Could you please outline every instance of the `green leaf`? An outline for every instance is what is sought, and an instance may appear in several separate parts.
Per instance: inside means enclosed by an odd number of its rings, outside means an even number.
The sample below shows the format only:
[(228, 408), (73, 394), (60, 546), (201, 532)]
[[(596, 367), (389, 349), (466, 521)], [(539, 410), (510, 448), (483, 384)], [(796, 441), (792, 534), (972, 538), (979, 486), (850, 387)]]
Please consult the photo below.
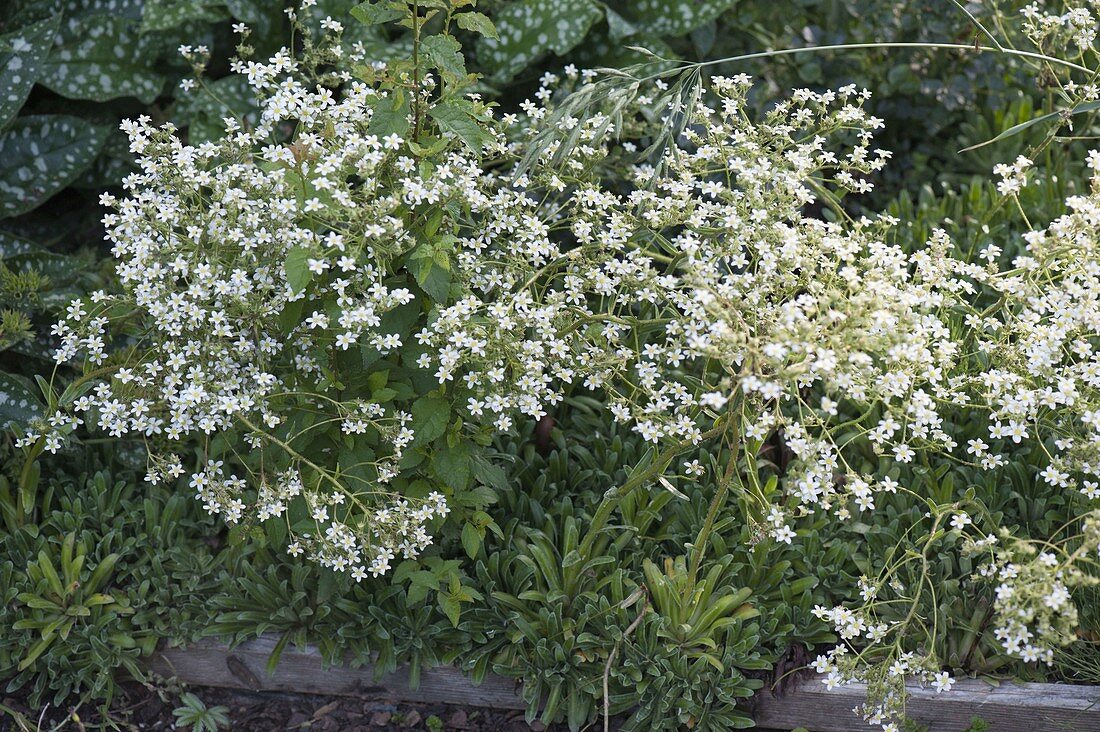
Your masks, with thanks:
[(456, 136), (475, 152), (481, 152), (486, 144), (492, 140), (493, 136), (488, 127), (488, 120), (477, 112), (473, 102), (467, 99), (449, 99), (433, 106), (428, 110), (430, 115), (436, 122), (441, 132)]
[(459, 623), (461, 612), (460, 602), (456, 599), (451, 597), (447, 597), (440, 600), (440, 607), (450, 620), (453, 627), (457, 627)]
[(421, 41), (420, 47), (421, 51), (435, 68), (439, 70), (446, 81), (451, 82), (465, 78), (466, 74), (465, 60), (461, 52), (461, 46), (455, 38), (445, 35), (433, 35), (425, 38)]
[(31, 666), (38, 657), (48, 648), (52, 641), (55, 633), (51, 631), (47, 634), (44, 633), (42, 637), (30, 649), (18, 664), (18, 670), (22, 671)]
[(483, 539), (482, 533), (472, 523), (465, 523), (461, 533), (461, 541), (463, 548), (468, 556), (472, 559), (476, 558), (480, 550)]
[(410, 426), (415, 435), (415, 441), (419, 444), (426, 444), (433, 441), (444, 434), (448, 423), (450, 411), (448, 402), (443, 398), (432, 396), (424, 396), (414, 402), (411, 408), (412, 419)]
[(388, 2), (378, 2), (374, 0), (369, 0), (351, 8), (350, 13), (355, 19), (368, 26), (378, 25), (400, 19), (407, 15), (407, 10), (396, 3)]
[(169, 30), (191, 22), (212, 23), (227, 19), (229, 15), (222, 0), (145, 0), (142, 15), (142, 32)]
[(10, 257), (32, 253), (39, 253), (44, 251), (39, 244), (31, 240), (6, 231), (0, 231), (0, 259), (6, 259)]
[(112, 553), (99, 562), (88, 581), (84, 584), (84, 590), (90, 592), (95, 592), (102, 587), (113, 570), (119, 558), (119, 553)]
[(59, 597), (65, 597), (65, 590), (48, 554), (45, 550), (39, 550), (37, 567), (47, 582), (52, 592)]
[(409, 118), (410, 104), (409, 98), (398, 89), (388, 97), (379, 97), (372, 104), (372, 116), (369, 126), (369, 131), (373, 134), (384, 137), (394, 133), (404, 138), (407, 136), (410, 128)]
[(475, 456), (472, 462), (474, 475), (479, 482), (502, 493), (507, 492), (513, 488), (509, 481), (507, 472), (499, 466), (480, 456)]
[(80, 118), (62, 115), (18, 116), (6, 131), (0, 134), (0, 213), (0, 217), (18, 215), (32, 210), (66, 186), (94, 161), (102, 146), (109, 128), (95, 126)]
[(299, 246), (290, 249), (284, 262), (284, 268), (288, 284), (296, 294), (302, 292), (312, 279), (312, 273), (309, 269), (307, 261), (312, 253), (309, 248)]
[(454, 17), (457, 26), (462, 29), (495, 39), (499, 39), (499, 35), (492, 21), (485, 14), (478, 12), (465, 12)]
[(15, 425), (26, 425), (29, 421), (42, 416), (42, 405), (33, 389), (11, 374), (0, 372), (0, 431), (10, 430)]
[(0, 36), (0, 129), (6, 126), (22, 107), (38, 77), (49, 54), (61, 19), (60, 14)]
[(468, 483), (472, 467), (472, 457), (469, 444), (463, 440), (452, 446), (445, 446), (434, 451), (432, 455), (432, 466), (437, 478), (448, 486), (457, 491), (464, 489)]
[(499, 37), (483, 37), (478, 47), (478, 56), (484, 65), (496, 72), (498, 76), (507, 79), (550, 51), (562, 55), (578, 45), (602, 14), (599, 5), (591, 0), (523, 0), (505, 5), (494, 17)]
[(39, 82), (64, 97), (104, 102), (121, 97), (135, 97), (145, 103), (153, 103), (164, 85), (166, 77), (157, 71), (160, 46), (155, 36), (141, 36), (137, 23), (122, 17), (102, 14), (94, 14), (81, 17), (70, 17), (62, 24), (59, 35), (60, 41), (46, 63)]
[(420, 286), (434, 302), (440, 303), (447, 299), (450, 287), (451, 277), (450, 254), (453, 243), (452, 238), (440, 237), (434, 241), (422, 244), (410, 253), (406, 266)]
[(636, 0), (627, 5), (629, 9), (628, 18), (643, 34), (653, 36), (677, 36), (684, 35), (716, 18), (726, 10), (733, 6), (736, 0)]

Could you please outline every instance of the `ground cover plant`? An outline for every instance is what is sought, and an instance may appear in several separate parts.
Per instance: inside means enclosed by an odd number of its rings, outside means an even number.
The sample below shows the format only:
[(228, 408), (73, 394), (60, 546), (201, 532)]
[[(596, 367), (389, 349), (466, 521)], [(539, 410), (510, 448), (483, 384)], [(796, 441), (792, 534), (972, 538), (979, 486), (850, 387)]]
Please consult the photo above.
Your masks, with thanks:
[[(0, 181), (0, 342), (2, 678), (33, 705), (110, 711), (121, 681), (175, 694), (140, 665), (158, 644), (278, 633), (280, 645), (316, 643), (327, 658), (420, 672), (441, 663), (521, 679), (529, 716), (579, 729), (615, 715), (627, 729), (724, 729), (752, 726), (751, 697), (796, 669), (815, 668), (828, 686), (867, 682), (866, 720), (889, 731), (905, 725), (905, 678), (948, 692), (960, 675), (1096, 681), (1095, 563), (1100, 549), (1100, 260), (1097, 255), (1100, 154), (1092, 150), (1096, 18), (1089, 6), (891, 4), (871, 20), (844, 2), (804, 2), (794, 14), (724, 2), (572, 3), (568, 21), (551, 2), (343, 2), (249, 3), (15, 3), (4, 15)], [(193, 695), (183, 694), (178, 719), (223, 724)]]

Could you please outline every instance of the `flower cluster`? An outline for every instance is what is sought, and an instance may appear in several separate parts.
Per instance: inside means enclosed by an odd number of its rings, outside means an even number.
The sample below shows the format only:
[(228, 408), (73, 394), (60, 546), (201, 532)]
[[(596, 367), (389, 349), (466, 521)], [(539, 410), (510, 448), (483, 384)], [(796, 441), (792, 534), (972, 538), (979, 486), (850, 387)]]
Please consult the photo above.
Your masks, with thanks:
[[(422, 201), (480, 207), (477, 164), (455, 152), (429, 173), (404, 153), (401, 136), (371, 134), (372, 103), (385, 93), (362, 83), (351, 83), (338, 99), (328, 87), (310, 82), (285, 48), (265, 64), (251, 62), (241, 69), (262, 101), (258, 125), (248, 130), (230, 117), (222, 140), (195, 145), (182, 143), (171, 124), (157, 128), (145, 117), (123, 123), (141, 170), (125, 179), (126, 198), (103, 195), (100, 202), (116, 211), (104, 217), (122, 292), (96, 292), (88, 302), (76, 301), (53, 331), (60, 339), (57, 361), (84, 360), (99, 382), (73, 405), (76, 412), (92, 414), (98, 427), (113, 436), (138, 435), (150, 445), (149, 481), (174, 479), (185, 473), (180, 456), (189, 438), (200, 434), (211, 457), (190, 476), (190, 485), (207, 510), (234, 524), (253, 514), (260, 520), (288, 515), (292, 502), (300, 495), (316, 530), (292, 526), (297, 546), (325, 565), (361, 576), (386, 572), (393, 556), (414, 557), (431, 541), (425, 526), (448, 511), (441, 494), (393, 500), (387, 487), (400, 473), (404, 451), (414, 438), (409, 413), (368, 398), (334, 399), (334, 354), (361, 348), (383, 355), (402, 347), (403, 337), (383, 320), (414, 300), (413, 291), (393, 281), (394, 262), (416, 244), (403, 219), (408, 205)], [(352, 471), (296, 449), (303, 433), (317, 425), (302, 414), (324, 414), (349, 439), (369, 433), (377, 447)], [(223, 459), (213, 457), (220, 438), (237, 433), (263, 458), (246, 477), (229, 473)], [(47, 425), (46, 448), (56, 450), (74, 418)], [(139, 323), (135, 329), (109, 328), (112, 319)], [(283, 135), (292, 120), (294, 137)]]
[[(1082, 571), (1073, 561), (1084, 552), (1095, 553), (1100, 544), (1100, 516), (1095, 513), (1086, 517), (1082, 544), (1074, 553), (1058, 546), (1038, 547), (1032, 543), (1014, 539), (1005, 532), (1005, 540), (989, 561), (979, 568), (978, 576), (995, 583), (995, 608), (1000, 621), (993, 633), (1007, 653), (1029, 662), (1054, 663), (1054, 648), (1066, 645), (1074, 639), (1078, 613), (1071, 596), (1071, 588), (1100, 581), (1095, 577)], [(977, 545), (974, 550), (981, 551), (984, 547)]]
[[(869, 701), (852, 710), (873, 725), (879, 725), (884, 732), (900, 732), (904, 722), (907, 694), (906, 683), (929, 684), (938, 693), (950, 691), (955, 681), (948, 672), (939, 670), (935, 658), (911, 652), (902, 652), (887, 662), (871, 665), (864, 662), (844, 646), (838, 646), (827, 653), (817, 657), (811, 668), (823, 676), (823, 683), (830, 689), (854, 683), (866, 684)], [(838, 622), (838, 630), (849, 625), (851, 620), (833, 617), (844, 610), (834, 611), (825, 610), (818, 615), (824, 619), (833, 619)]]
[(1092, 7), (1082, 4), (1067, 3), (1062, 13), (1048, 12), (1036, 1), (1022, 8), (1023, 30), (1028, 39), (1037, 47), (1058, 53), (1079, 52), (1091, 49), (1097, 37), (1098, 25), (1095, 4), (1089, 3)]

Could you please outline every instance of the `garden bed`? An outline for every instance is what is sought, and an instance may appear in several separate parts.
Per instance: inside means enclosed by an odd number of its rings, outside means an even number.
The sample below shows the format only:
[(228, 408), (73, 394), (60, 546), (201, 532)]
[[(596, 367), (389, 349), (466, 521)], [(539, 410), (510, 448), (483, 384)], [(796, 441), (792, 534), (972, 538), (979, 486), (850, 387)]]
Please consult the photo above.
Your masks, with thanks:
[[(267, 662), (278, 641), (268, 635), (233, 647), (209, 639), (184, 648), (160, 649), (147, 666), (156, 673), (189, 684), (255, 691), (271, 691), (379, 698), (421, 703), (453, 704), (509, 710), (525, 708), (517, 681), (490, 674), (482, 684), (475, 684), (457, 669), (442, 667), (422, 672), (418, 688), (411, 688), (405, 668), (375, 680), (373, 667), (326, 666), (316, 648), (286, 647), (273, 674), (266, 671)], [(966, 732), (978, 718), (998, 732), (1081, 732), (1100, 729), (1100, 686), (1061, 684), (1003, 682), (997, 685), (981, 680), (960, 680), (951, 691), (938, 694), (930, 688), (912, 687), (908, 711), (913, 720), (937, 732)], [(801, 726), (817, 732), (863, 732), (869, 726), (851, 709), (865, 700), (866, 687), (856, 684), (828, 691), (814, 675), (791, 682), (780, 697), (761, 690), (756, 696), (754, 715), (759, 726), (787, 731)]]

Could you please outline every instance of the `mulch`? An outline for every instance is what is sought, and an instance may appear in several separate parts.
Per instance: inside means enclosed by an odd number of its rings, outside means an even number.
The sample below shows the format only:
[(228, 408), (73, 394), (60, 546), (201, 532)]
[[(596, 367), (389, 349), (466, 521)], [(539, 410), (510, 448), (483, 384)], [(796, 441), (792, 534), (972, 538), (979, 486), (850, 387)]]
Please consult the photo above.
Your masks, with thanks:
[[(528, 725), (521, 711), (435, 704), (422, 704), (275, 692), (253, 692), (190, 686), (190, 690), (209, 707), (221, 705), (228, 708), (232, 732), (274, 732), (308, 730), (315, 732), (408, 732), (420, 730), (435, 732), (561, 732), (567, 728), (557, 725), (546, 726), (536, 721)], [(0, 711), (0, 732), (21, 732), (25, 729), (44, 732), (81, 732), (104, 728), (136, 731), (175, 730), (176, 719), (171, 712), (179, 703), (174, 696), (166, 703), (156, 694), (137, 686), (126, 690), (124, 696), (116, 701), (107, 717), (89, 708), (75, 710), (80, 722), (74, 721), (66, 708), (33, 709), (17, 696), (0, 697), (0, 703), (23, 717), (24, 722), (9, 712)]]

